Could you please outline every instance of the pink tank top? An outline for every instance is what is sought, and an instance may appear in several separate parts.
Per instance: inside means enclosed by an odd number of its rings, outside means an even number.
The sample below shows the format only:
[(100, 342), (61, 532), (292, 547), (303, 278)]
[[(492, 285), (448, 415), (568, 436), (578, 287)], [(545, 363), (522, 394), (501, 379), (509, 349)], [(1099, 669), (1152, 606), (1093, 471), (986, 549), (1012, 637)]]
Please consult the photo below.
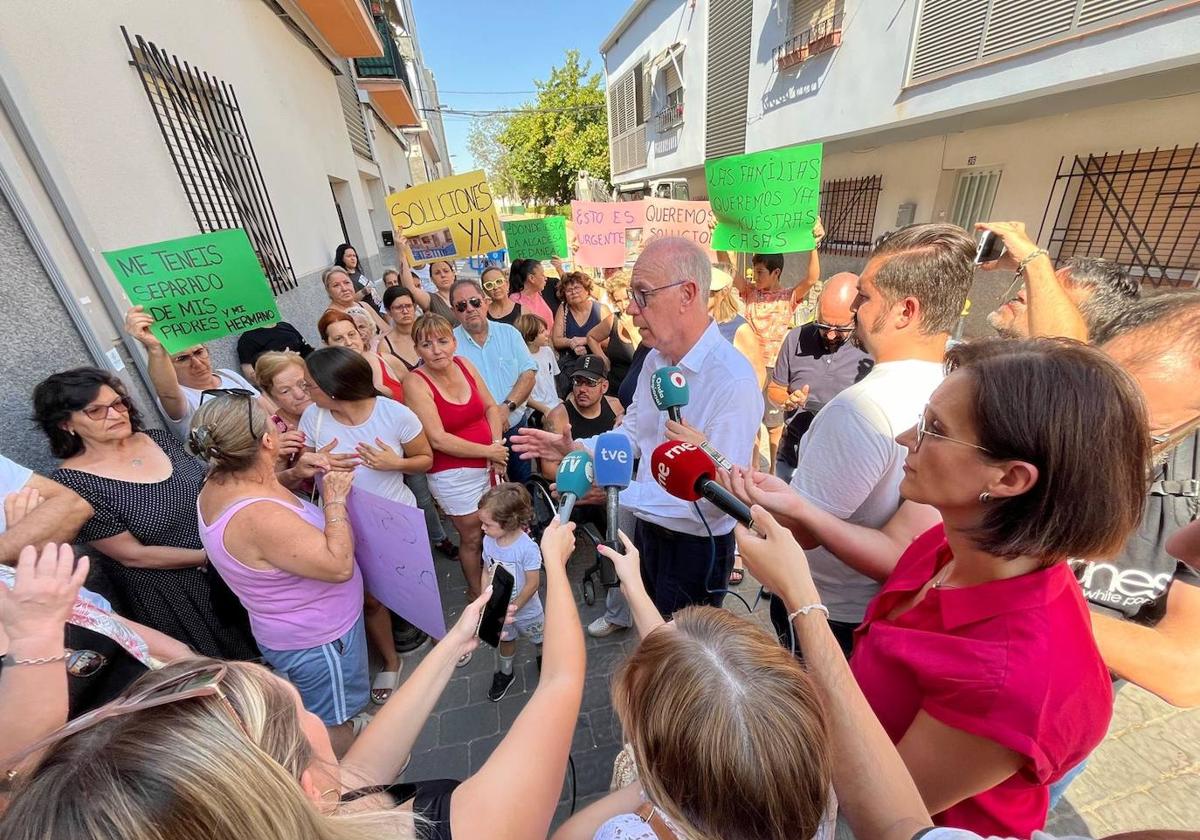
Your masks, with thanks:
[(211, 525), (206, 524), (197, 507), (200, 536), (209, 559), (247, 610), (253, 635), (260, 646), (279, 651), (303, 650), (331, 642), (345, 635), (362, 616), (364, 591), (361, 573), (355, 564), (351, 580), (339, 583), (315, 580), (276, 568), (261, 571), (244, 565), (229, 553), (224, 544), (224, 532), (231, 518), (242, 509), (257, 502), (269, 502), (294, 511), (299, 518), (319, 529), (324, 529), (324, 516), (321, 510), (307, 501), (299, 500), (300, 509), (281, 500), (268, 497), (250, 497), (234, 503)]

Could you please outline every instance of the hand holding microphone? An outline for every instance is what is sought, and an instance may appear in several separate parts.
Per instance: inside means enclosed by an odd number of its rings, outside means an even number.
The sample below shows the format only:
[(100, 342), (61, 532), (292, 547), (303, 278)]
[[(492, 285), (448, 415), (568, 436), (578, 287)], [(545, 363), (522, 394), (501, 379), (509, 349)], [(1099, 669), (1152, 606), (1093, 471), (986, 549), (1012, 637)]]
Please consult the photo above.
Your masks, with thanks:
[(657, 448), (651, 456), (651, 468), (657, 482), (671, 495), (686, 501), (694, 501), (704, 498), (749, 529), (761, 533), (755, 528), (749, 507), (716, 481), (717, 465), (703, 450), (689, 443), (668, 441)]
[(585, 451), (576, 450), (569, 453), (561, 460), (556, 474), (555, 485), (561, 499), (559, 507), (559, 521), (564, 524), (569, 520), (576, 502), (591, 489), (593, 482), (593, 472), (592, 459)]
[(666, 429), (671, 440), (679, 440), (688, 442), (701, 449), (722, 469), (728, 470), (733, 467), (732, 462), (705, 439), (702, 432), (683, 421), (681, 415), (681, 408), (688, 404), (690, 395), (687, 379), (678, 367), (671, 366), (658, 369), (653, 375), (651, 382), (651, 393), (657, 408), (668, 413), (669, 419)]

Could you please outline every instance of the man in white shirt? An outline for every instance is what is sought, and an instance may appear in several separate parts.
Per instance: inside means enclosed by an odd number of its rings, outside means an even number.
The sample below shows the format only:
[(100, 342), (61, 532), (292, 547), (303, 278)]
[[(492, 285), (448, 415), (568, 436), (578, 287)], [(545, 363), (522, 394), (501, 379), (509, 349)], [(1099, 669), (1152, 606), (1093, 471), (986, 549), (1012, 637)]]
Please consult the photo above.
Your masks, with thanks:
[[(657, 608), (665, 617), (690, 604), (721, 604), (734, 553), (732, 530), (735, 521), (704, 500), (695, 505), (669, 495), (651, 476), (650, 454), (668, 438), (667, 415), (657, 409), (649, 388), (654, 372), (665, 366), (677, 365), (688, 380), (690, 403), (682, 408), (683, 420), (732, 461), (747, 465), (763, 411), (762, 392), (751, 364), (721, 334), (707, 312), (711, 267), (706, 254), (692, 240), (665, 236), (648, 243), (633, 268), (629, 311), (643, 336), (651, 335), (655, 345), (642, 367), (632, 401), (617, 431), (628, 436), (640, 461), (635, 479), (621, 495), (621, 506), (630, 510), (637, 520), (633, 539), (641, 554), (643, 577)], [(539, 430), (528, 430), (514, 439), (515, 449), (526, 457), (560, 458), (576, 447), (592, 450), (595, 438), (577, 442), (567, 433), (559, 435)], [(688, 430), (672, 425), (676, 435)]]
[[(957, 225), (921, 224), (904, 227), (878, 243), (859, 280), (855, 305), (855, 342), (877, 361), (868, 376), (841, 392), (823, 408), (800, 443), (797, 468), (790, 485), (805, 500), (845, 520), (871, 528), (881, 528), (900, 506), (899, 488), (906, 451), (894, 438), (915, 423), (942, 378), (945, 344), (959, 316), (974, 277), (974, 239)], [(852, 633), (895, 563), (882, 562), (868, 569), (848, 566), (798, 528), (797, 535), (807, 552), (814, 580), (830, 613), (830, 626), (847, 656), (852, 648)], [(788, 636), (786, 609), (773, 602), (771, 615), (783, 639)]]

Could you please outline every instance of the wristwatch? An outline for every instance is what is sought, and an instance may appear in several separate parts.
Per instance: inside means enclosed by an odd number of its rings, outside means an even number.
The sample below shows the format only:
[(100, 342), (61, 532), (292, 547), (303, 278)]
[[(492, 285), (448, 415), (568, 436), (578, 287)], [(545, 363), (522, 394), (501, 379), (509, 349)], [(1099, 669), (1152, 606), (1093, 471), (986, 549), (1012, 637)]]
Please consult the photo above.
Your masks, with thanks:
[(517, 407), (517, 404), (511, 400), (506, 400), (504, 404), (510, 411), (515, 411)]

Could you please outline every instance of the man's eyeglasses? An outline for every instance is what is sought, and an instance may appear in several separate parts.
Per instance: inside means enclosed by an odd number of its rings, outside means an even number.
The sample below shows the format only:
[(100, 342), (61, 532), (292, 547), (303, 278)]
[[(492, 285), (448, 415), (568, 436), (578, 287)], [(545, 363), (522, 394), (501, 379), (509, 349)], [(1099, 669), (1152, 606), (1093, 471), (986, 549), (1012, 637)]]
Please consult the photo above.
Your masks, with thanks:
[(477, 309), (481, 307), (483, 302), (479, 297), (472, 297), (466, 300), (460, 301), (454, 305), (454, 309), (459, 313), (463, 313), (467, 311), (468, 308)]
[(178, 354), (172, 357), (172, 361), (177, 364), (185, 364), (197, 359), (203, 358), (208, 356), (208, 352), (206, 347), (201, 346), (190, 352)]
[(925, 437), (929, 436), (971, 447), (981, 451), (988, 455), (992, 454), (989, 450), (977, 444), (944, 435), (928, 430), (927, 425), (926, 417), (923, 412), (919, 417), (916, 426), (916, 440), (912, 452), (918, 452)]
[(124, 415), (129, 413), (130, 408), (129, 399), (123, 396), (110, 403), (101, 405), (90, 405), (80, 410), (89, 418), (94, 421), (101, 421), (106, 419), (110, 410), (116, 411), (120, 415)]
[(595, 387), (599, 385), (601, 380), (594, 380), (583, 377), (573, 377), (571, 380), (572, 387), (578, 387), (582, 386), (587, 387)]
[(691, 282), (693, 281), (689, 278), (655, 287), (645, 288), (630, 287), (630, 298), (638, 305), (639, 309), (647, 306), (649, 297), (654, 294), (664, 290)]
[(846, 325), (836, 325), (828, 324), (817, 321), (813, 323), (820, 332), (833, 332), (839, 334), (848, 334), (855, 332), (855, 326), (853, 323)]
[(207, 389), (201, 392), (200, 405), (204, 404), (205, 398), (215, 396), (229, 396), (246, 398), (247, 410), (247, 419), (248, 429), (252, 438), (258, 439), (260, 435), (255, 432), (253, 421), (253, 406), (257, 395), (253, 391), (239, 388), (218, 388), (216, 389)]

